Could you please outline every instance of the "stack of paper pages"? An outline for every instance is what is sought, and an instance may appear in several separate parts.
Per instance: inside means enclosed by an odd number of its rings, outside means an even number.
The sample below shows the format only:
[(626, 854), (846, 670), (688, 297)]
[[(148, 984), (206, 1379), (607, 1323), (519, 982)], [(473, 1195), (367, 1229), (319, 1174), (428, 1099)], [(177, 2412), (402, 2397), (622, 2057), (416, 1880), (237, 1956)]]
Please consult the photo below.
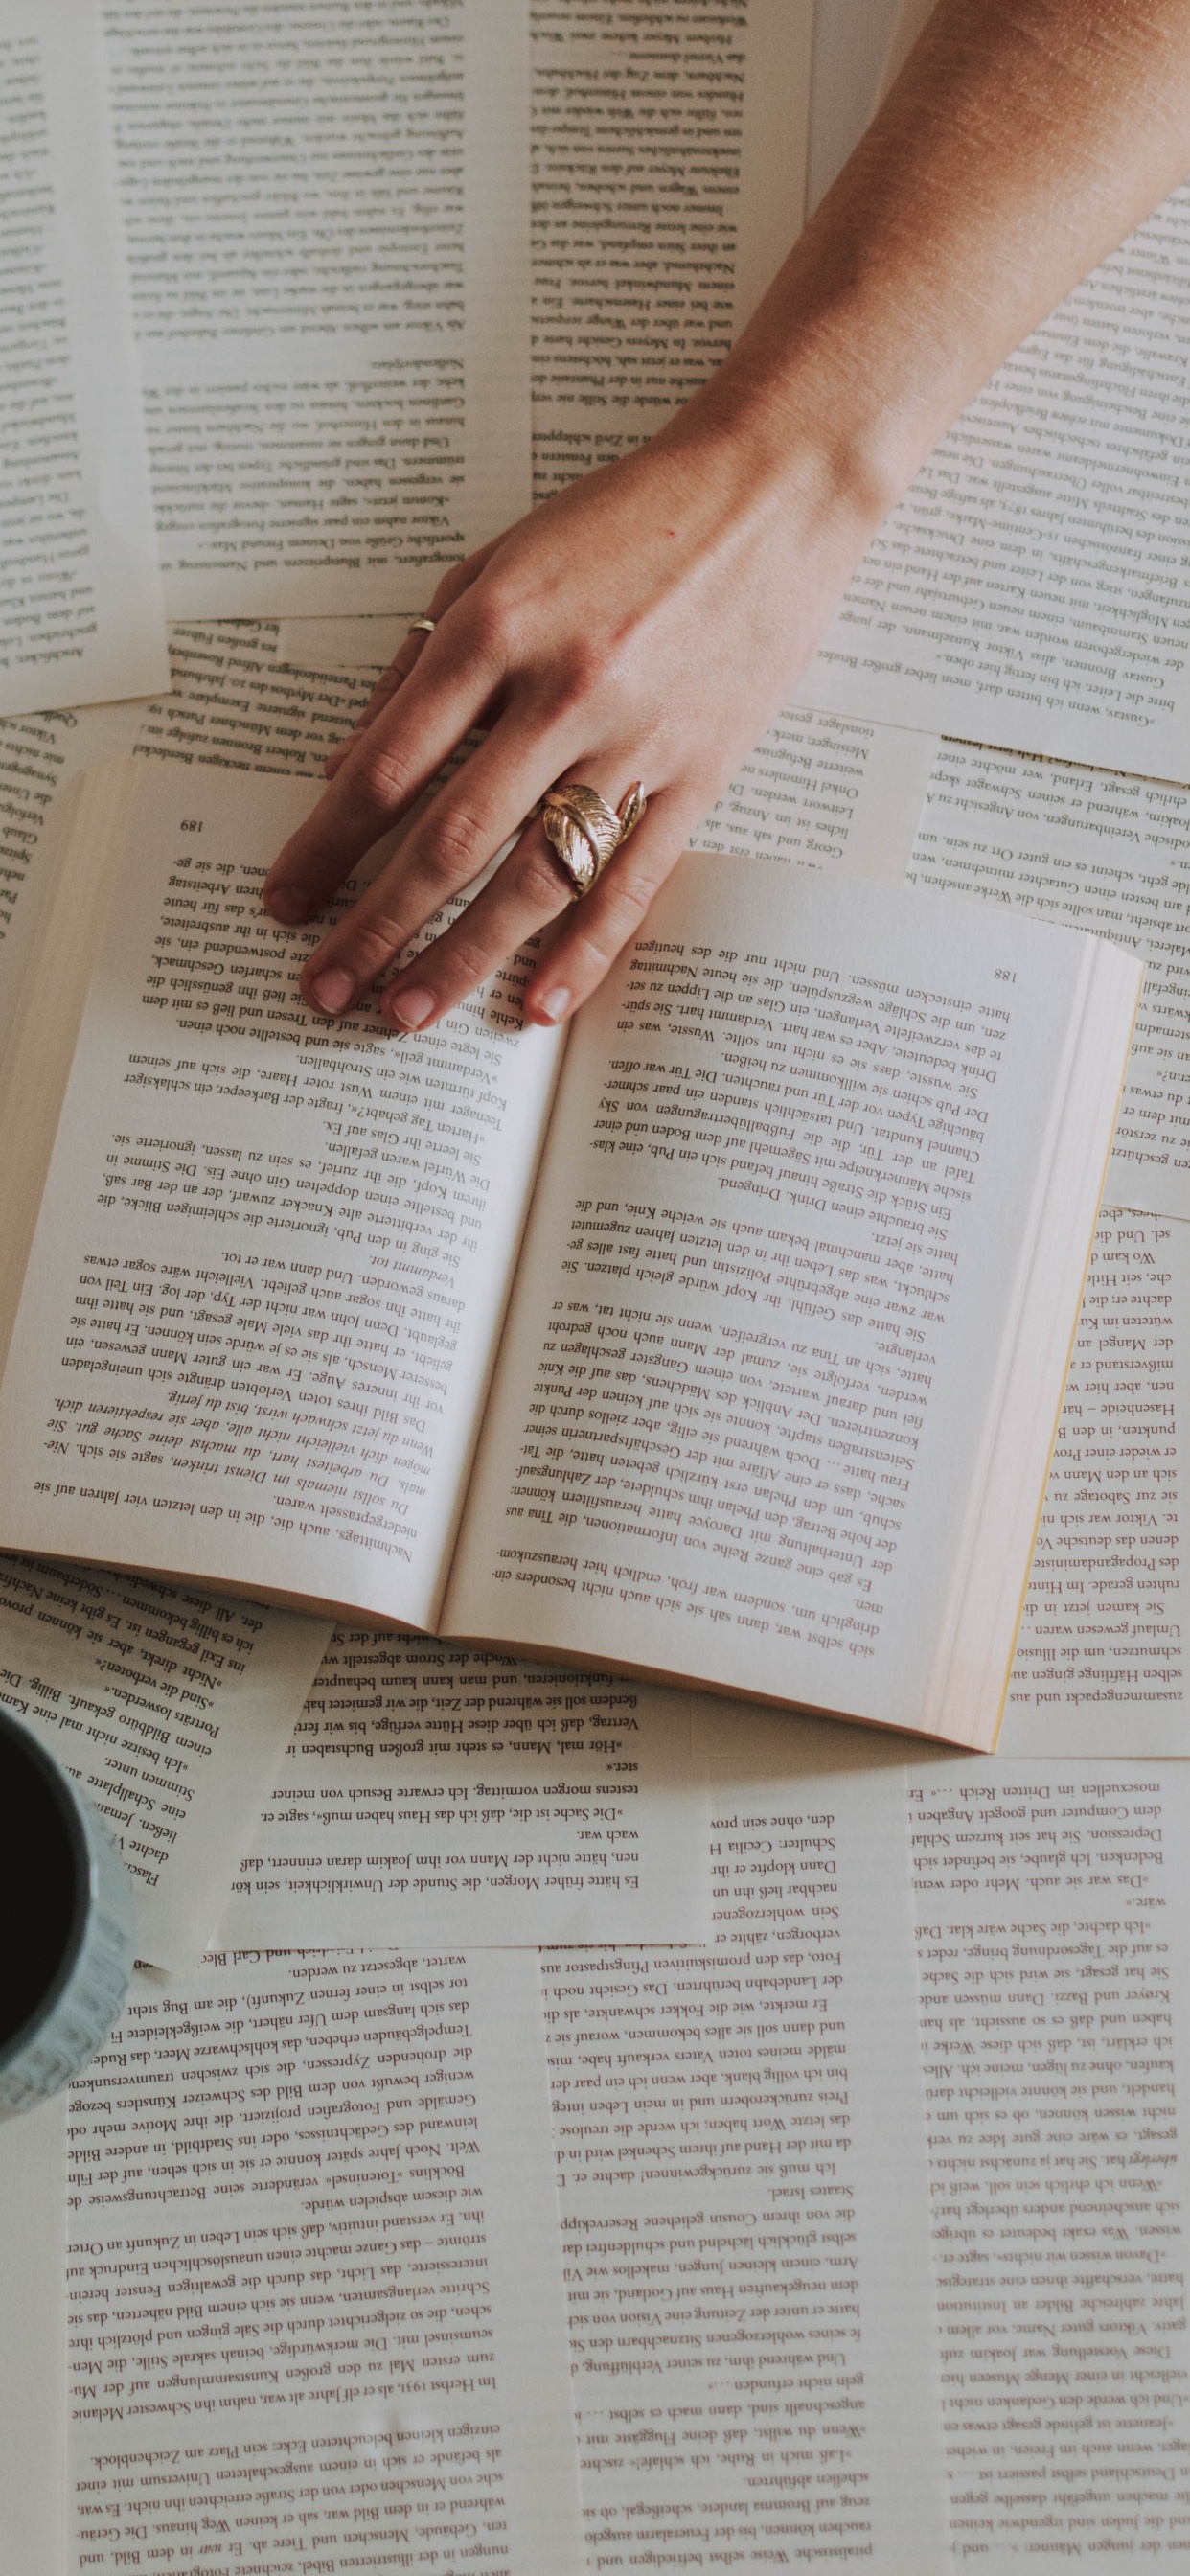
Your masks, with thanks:
[(115, 1826), (137, 1886), (140, 1969), (113, 2041), (61, 2100), (0, 2128), (0, 2557), (6, 2576), (194, 2568), (272, 2576), (868, 2565), (882, 2576), (1047, 2562), (1182, 2567), (1190, 2541), (1184, 2234), (1190, 2223), (1190, 1670), (1190, 979), (1190, 684), (1182, 644), (1190, 491), (1174, 362), (1190, 307), (1190, 192), (1180, 192), (1017, 352), (941, 445), (870, 551), (798, 696), (752, 755), (571, 1039), (520, 1027), (516, 969), (399, 1051), (370, 1011), (315, 1022), (295, 996), (308, 941), (259, 913), (261, 874), (442, 570), (558, 486), (644, 439), (712, 370), (795, 235), (803, 203), (813, 27), (809, 0), (690, 7), (548, 0), (0, 0), (6, 268), (0, 466), (0, 1697), (27, 1716)]

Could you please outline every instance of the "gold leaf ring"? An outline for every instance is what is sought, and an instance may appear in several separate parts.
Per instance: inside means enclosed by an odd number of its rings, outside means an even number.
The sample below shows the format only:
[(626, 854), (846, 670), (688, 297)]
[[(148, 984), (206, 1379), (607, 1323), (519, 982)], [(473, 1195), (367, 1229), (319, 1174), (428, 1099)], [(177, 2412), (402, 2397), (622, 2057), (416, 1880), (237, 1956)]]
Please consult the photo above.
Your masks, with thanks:
[(596, 790), (575, 782), (549, 790), (540, 807), (544, 831), (568, 881), (573, 898), (578, 899), (590, 892), (613, 855), (621, 848), (646, 811), (647, 802), (640, 780), (629, 786), (617, 812)]

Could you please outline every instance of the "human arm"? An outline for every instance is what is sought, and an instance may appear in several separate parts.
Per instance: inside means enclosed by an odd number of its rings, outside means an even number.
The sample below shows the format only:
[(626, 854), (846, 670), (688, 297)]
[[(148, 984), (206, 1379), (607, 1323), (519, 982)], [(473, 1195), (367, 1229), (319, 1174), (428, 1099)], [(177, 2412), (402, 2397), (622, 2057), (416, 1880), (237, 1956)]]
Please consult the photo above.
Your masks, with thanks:
[(426, 786), (473, 725), (488, 737), (412, 826), (394, 858), (308, 961), (302, 985), (313, 1003), (346, 1009), (450, 896), (470, 884), (556, 778), (583, 778), (617, 805), (630, 779), (644, 780), (648, 815), (590, 895), (574, 907), (539, 824), (533, 824), (455, 925), (385, 987), (381, 1010), (393, 1026), (427, 1025), (545, 923), (562, 917), (527, 985), (527, 1016), (558, 1020), (592, 991), (702, 817), (795, 687), (870, 538), (934, 444), (1003, 357), (1190, 168), (1190, 0), (944, 0), (877, 118), (722, 367), (662, 431), (633, 455), (580, 480), (447, 577), (432, 604), (438, 631), (405, 644), (316, 811), (270, 872), (265, 900), (280, 918), (306, 919)]

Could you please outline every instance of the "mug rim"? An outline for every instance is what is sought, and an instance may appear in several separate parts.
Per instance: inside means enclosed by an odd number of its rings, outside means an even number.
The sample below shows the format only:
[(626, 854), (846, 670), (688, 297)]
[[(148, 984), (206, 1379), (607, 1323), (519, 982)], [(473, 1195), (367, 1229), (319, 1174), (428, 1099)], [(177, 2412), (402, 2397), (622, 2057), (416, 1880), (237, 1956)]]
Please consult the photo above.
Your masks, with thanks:
[(42, 1743), (27, 1721), (7, 1702), (0, 1699), (0, 1730), (15, 1739), (50, 1789), (56, 1808), (65, 1823), (75, 1869), (75, 1896), (70, 1925), (58, 1968), (33, 2010), (0, 2047), (0, 2075), (23, 2051), (41, 2023), (53, 2012), (72, 1978), (84, 1945), (93, 1894), (94, 1864), (85, 1816), (72, 1778)]

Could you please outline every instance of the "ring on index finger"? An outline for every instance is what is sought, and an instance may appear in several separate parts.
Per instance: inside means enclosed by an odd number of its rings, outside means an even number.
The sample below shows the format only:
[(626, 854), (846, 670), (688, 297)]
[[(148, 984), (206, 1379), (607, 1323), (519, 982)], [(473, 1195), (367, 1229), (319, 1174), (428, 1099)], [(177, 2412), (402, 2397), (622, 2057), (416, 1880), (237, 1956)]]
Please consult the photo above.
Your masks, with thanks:
[(539, 805), (543, 829), (576, 901), (590, 892), (612, 857), (621, 848), (646, 811), (647, 801), (639, 779), (628, 788), (618, 810), (611, 807), (598, 791), (577, 781), (549, 790)]

